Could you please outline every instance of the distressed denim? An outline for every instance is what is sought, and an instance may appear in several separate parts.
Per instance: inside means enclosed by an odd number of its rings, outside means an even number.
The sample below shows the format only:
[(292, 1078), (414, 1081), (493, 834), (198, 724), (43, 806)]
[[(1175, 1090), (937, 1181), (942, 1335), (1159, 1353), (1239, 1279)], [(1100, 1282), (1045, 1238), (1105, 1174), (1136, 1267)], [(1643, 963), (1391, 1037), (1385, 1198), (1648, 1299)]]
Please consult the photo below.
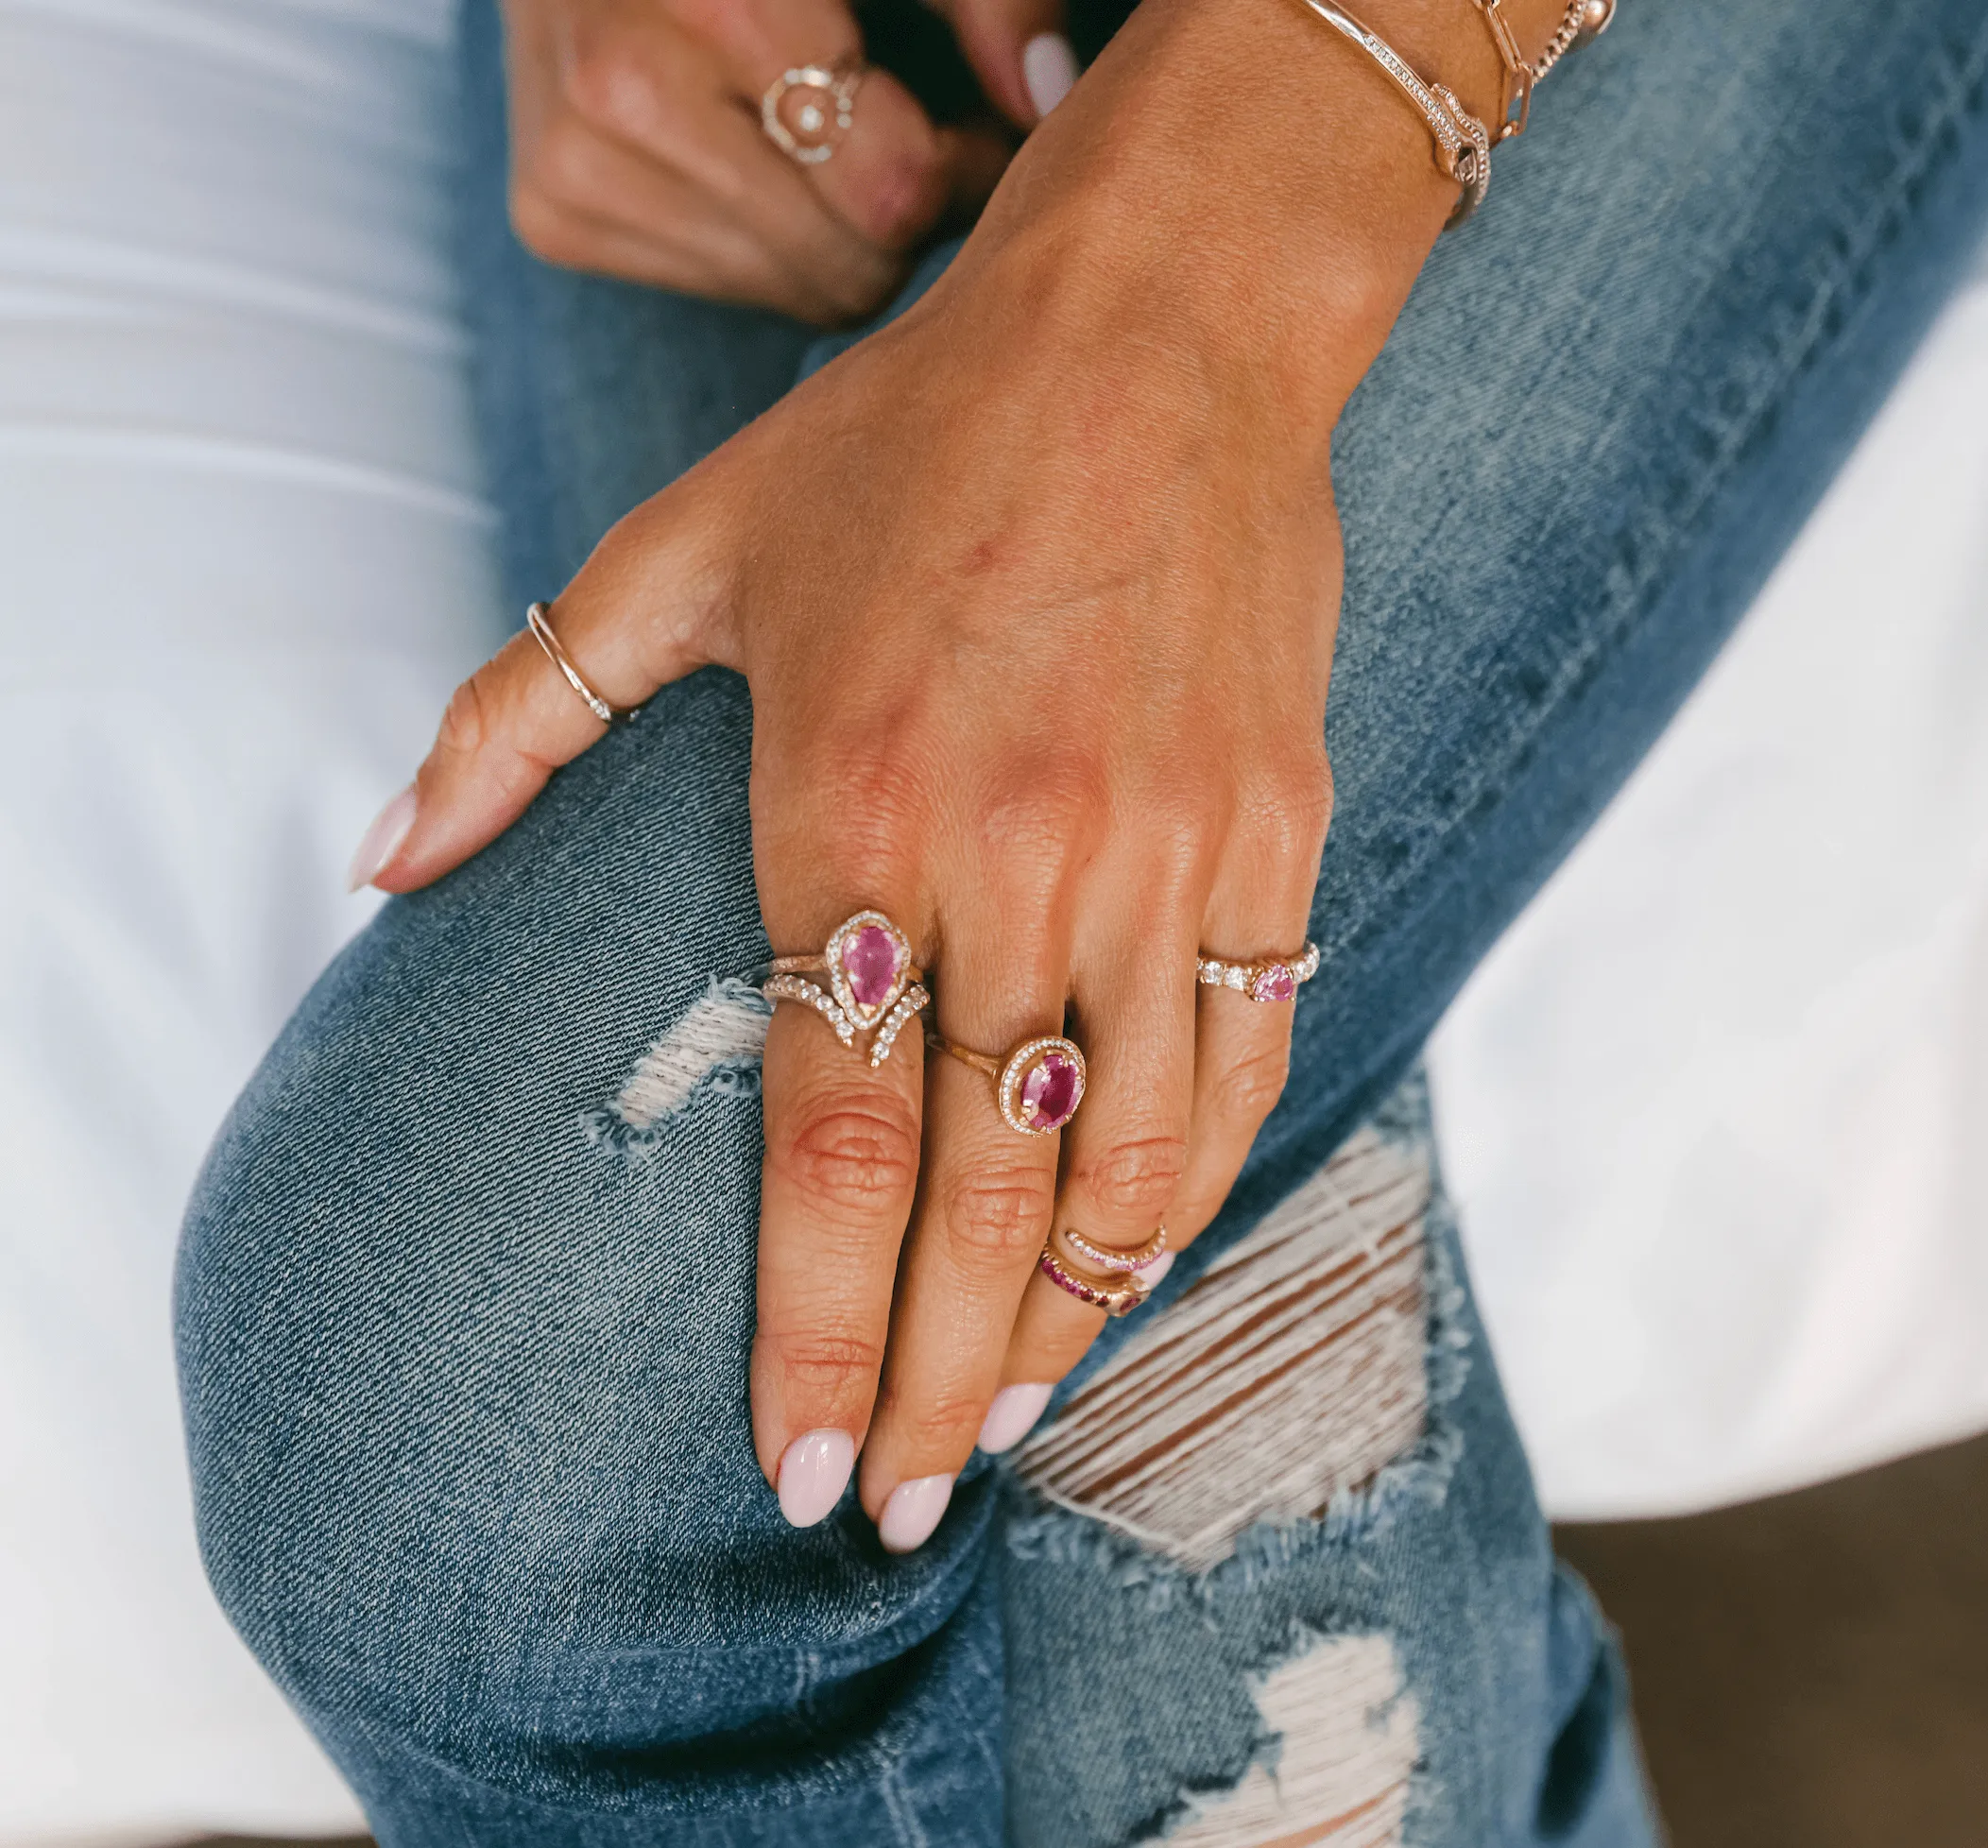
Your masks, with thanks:
[[(1339, 431), (1334, 466), (1349, 563), (1328, 728), (1339, 799), (1311, 920), (1324, 966), (1296, 1003), (1294, 1076), (1227, 1207), (1140, 1316), (1113, 1324), (1013, 1464), (971, 1466), (928, 1547), (889, 1558), (851, 1498), (817, 1530), (788, 1530), (753, 1461), (746, 1398), (761, 1133), (747, 976), (769, 955), (755, 906), (746, 796), (751, 708), (735, 676), (697, 674), (569, 767), (506, 837), (433, 890), (389, 905), (309, 996), (225, 1124), (189, 1212), (176, 1302), (187, 1425), (205, 1560), (232, 1619), (355, 1785), (386, 1848), (454, 1844), (1111, 1843), (1306, 1839), (1639, 1848), (1653, 1840), (1618, 1657), (1581, 1587), (1555, 1566), (1435, 1179), (1414, 1055), (1448, 997), (1627, 774), (1701, 673), (1883, 395), (1980, 233), (1988, 15), (1978, 0), (1628, 0), (1612, 33), (1554, 77), (1477, 221), (1443, 243)], [(1413, 1427), (1311, 1508), (1268, 1507), (1208, 1556), (1098, 1484), (1073, 1491), (1069, 1437), (1097, 1398), (1306, 1201), (1359, 1230), (1341, 1250), (1378, 1264), (1345, 1153), (1423, 1180), (1413, 1207)], [(543, 268), (502, 226), (503, 127), (492, 22), (472, 6), (465, 32), (464, 273), (480, 337), (483, 406), (518, 597), (561, 584), (602, 531), (833, 350), (782, 321)], [(1276, 1435), (1301, 1462), (1338, 1412), (1325, 1395)], [(1256, 1828), (1238, 1806), (1260, 1797), (1283, 1820)]]

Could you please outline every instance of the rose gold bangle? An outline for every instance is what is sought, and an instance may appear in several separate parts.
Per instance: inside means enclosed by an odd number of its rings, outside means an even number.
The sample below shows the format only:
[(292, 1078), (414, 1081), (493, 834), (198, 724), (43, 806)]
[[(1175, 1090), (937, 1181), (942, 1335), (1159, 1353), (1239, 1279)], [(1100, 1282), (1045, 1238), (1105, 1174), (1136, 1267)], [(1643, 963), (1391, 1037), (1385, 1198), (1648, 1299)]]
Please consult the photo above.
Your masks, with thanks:
[(1466, 111), (1455, 94), (1439, 83), (1424, 80), (1382, 39), (1331, 0), (1299, 0), (1301, 4), (1370, 57), (1423, 118), (1431, 134), (1437, 168), (1463, 188), (1462, 197), (1445, 226), (1446, 231), (1459, 226), (1479, 208), (1488, 189), (1490, 136), (1483, 124)]

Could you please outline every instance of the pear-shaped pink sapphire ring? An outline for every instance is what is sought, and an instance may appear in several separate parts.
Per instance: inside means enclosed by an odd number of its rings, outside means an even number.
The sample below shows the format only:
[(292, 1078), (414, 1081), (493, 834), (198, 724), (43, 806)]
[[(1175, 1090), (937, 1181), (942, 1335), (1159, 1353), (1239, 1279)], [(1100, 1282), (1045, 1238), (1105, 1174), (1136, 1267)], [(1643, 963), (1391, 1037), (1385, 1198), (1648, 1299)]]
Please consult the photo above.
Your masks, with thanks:
[[(857, 913), (835, 930), (820, 954), (776, 957), (762, 991), (770, 1001), (794, 1001), (814, 1008), (831, 1026), (843, 1045), (853, 1049), (858, 1034), (873, 1034), (867, 1052), (871, 1067), (882, 1066), (904, 1025), (931, 1001), (922, 984), (923, 971), (913, 964), (910, 941), (883, 912), (868, 910)], [(808, 975), (826, 975), (828, 989), (807, 979)]]
[(1300, 954), (1292, 958), (1274, 958), (1237, 963), (1201, 955), (1197, 962), (1197, 983), (1238, 990), (1253, 1002), (1271, 1003), (1292, 1001), (1297, 987), (1316, 975), (1322, 955), (1316, 944), (1308, 942)]
[(996, 1103), (1007, 1125), (1023, 1135), (1048, 1135), (1063, 1127), (1073, 1116), (1083, 1097), (1087, 1080), (1085, 1055), (1073, 1041), (1059, 1035), (1044, 1035), (1026, 1040), (1002, 1059), (961, 1047), (928, 1028), (927, 1043), (986, 1075), (993, 1083)]

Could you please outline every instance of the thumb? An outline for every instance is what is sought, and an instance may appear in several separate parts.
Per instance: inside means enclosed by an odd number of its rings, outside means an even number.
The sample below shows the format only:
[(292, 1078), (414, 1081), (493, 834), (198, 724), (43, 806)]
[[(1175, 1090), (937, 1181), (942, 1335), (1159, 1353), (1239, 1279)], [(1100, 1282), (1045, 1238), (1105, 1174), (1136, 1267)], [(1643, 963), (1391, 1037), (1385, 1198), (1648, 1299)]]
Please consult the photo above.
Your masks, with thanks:
[[(383, 811), (355, 853), (348, 883), (402, 893), (424, 886), (478, 852), (518, 819), (555, 771), (605, 737), (608, 727), (529, 628), (518, 635), (457, 689), (413, 784)], [(639, 706), (660, 687), (704, 665), (729, 660), (734, 653), (724, 613), (726, 573), (714, 564), (708, 471), (697, 471), (629, 515), (609, 533), (544, 617), (559, 650), (591, 691), (619, 711)]]
[(945, 0), (941, 9), (949, 16), (962, 49), (990, 98), (1018, 125), (1027, 129), (1057, 105), (1079, 76), (1075, 57), (1065, 30), (1065, 0)]

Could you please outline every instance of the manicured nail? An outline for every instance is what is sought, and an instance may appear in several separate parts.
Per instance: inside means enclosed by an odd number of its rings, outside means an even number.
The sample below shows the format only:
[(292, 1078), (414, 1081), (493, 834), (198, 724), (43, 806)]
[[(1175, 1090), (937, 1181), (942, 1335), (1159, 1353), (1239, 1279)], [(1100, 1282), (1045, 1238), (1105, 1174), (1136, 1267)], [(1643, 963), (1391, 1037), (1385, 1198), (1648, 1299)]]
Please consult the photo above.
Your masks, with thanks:
[(1073, 50), (1068, 39), (1055, 32), (1044, 32), (1029, 40), (1022, 51), (1024, 85), (1039, 117), (1046, 116), (1064, 99), (1078, 79), (1078, 67)]
[(789, 1523), (797, 1528), (813, 1527), (826, 1517), (838, 1503), (849, 1480), (855, 1459), (855, 1445), (849, 1433), (841, 1429), (822, 1429), (808, 1432), (789, 1445), (781, 1458), (778, 1474), (778, 1494), (780, 1510)]
[(389, 801), (367, 830), (352, 857), (347, 874), (347, 892), (353, 893), (371, 883), (397, 852), (412, 826), (416, 816), (416, 792), (411, 784)]
[(1025, 1436), (1040, 1417), (1054, 1390), (1050, 1384), (1027, 1383), (1003, 1388), (992, 1400), (978, 1437), (978, 1446), (984, 1454), (994, 1455), (1006, 1451)]
[(1140, 1275), (1150, 1290), (1157, 1288), (1173, 1267), (1177, 1254), (1169, 1249), (1161, 1253)]
[(955, 1477), (949, 1474), (911, 1480), (898, 1485), (887, 1500), (878, 1524), (879, 1538), (886, 1550), (904, 1554), (920, 1547), (936, 1528), (950, 1501)]

